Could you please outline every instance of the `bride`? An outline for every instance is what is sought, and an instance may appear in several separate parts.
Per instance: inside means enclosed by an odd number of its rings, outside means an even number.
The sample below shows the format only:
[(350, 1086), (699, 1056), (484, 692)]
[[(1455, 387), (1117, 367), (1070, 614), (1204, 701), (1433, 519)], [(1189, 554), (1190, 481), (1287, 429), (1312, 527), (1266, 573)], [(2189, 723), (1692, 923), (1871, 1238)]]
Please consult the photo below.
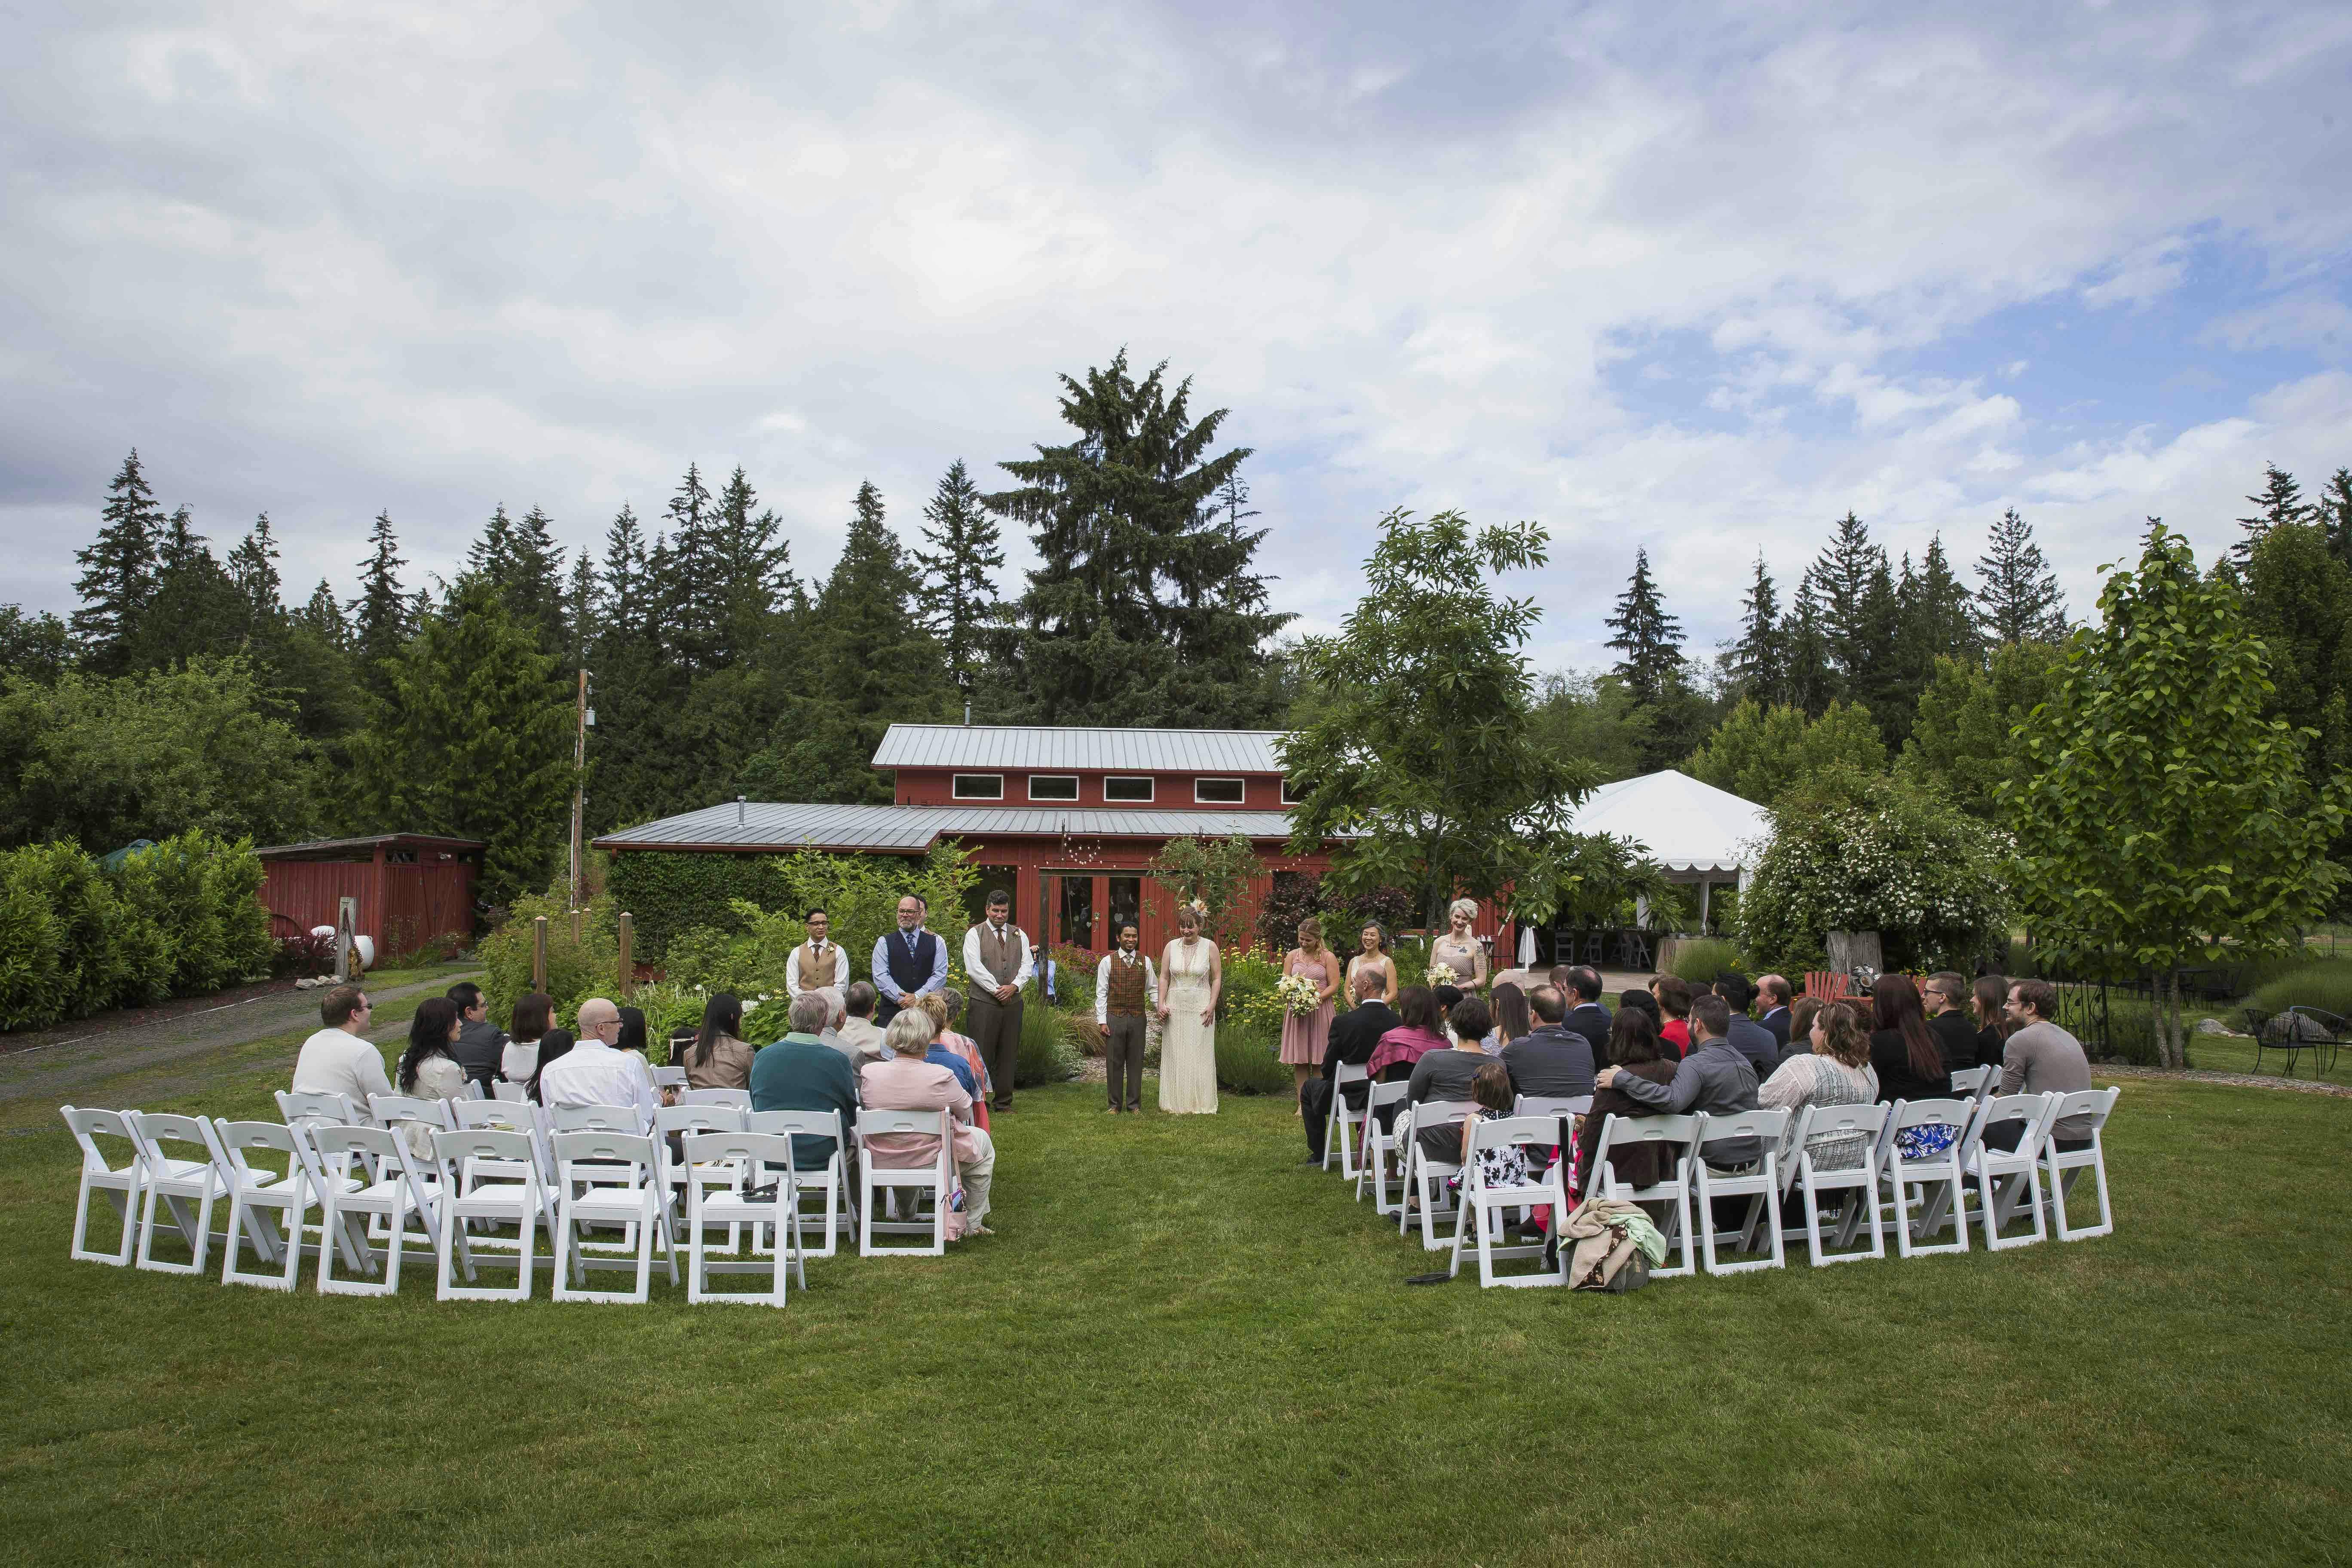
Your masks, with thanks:
[(1163, 1025), (1158, 1100), (1162, 1111), (1179, 1113), (1215, 1113), (1217, 1107), (1214, 1016), (1222, 979), (1221, 956), (1215, 943), (1202, 937), (1202, 912), (1187, 903), (1176, 910), (1177, 937), (1164, 946), (1161, 966), (1163, 987), (1157, 1013)]

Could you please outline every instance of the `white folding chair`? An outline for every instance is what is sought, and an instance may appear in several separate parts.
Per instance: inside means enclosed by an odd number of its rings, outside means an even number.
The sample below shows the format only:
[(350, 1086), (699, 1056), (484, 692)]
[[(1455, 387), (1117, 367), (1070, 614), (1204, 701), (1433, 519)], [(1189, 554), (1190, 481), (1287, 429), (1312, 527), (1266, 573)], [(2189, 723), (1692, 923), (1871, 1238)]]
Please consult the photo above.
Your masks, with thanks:
[(333, 1091), (279, 1090), (274, 1095), (286, 1125), (374, 1125), (369, 1110), (351, 1097)]
[(1517, 1146), (1530, 1149), (1530, 1163), (1541, 1165), (1539, 1151), (1556, 1145), (1560, 1132), (1556, 1116), (1504, 1118), (1473, 1122), (1470, 1160), (1465, 1165), (1448, 1277), (1458, 1275), (1465, 1238), (1475, 1236), (1481, 1288), (1556, 1286), (1567, 1283), (1563, 1266), (1534, 1273), (1496, 1277), (1495, 1261), (1542, 1257), (1544, 1243), (1500, 1245), (1504, 1226), (1502, 1209), (1550, 1205), (1557, 1221), (1564, 1220), (1568, 1210), (1563, 1162), (1555, 1160), (1528, 1184), (1488, 1185), (1478, 1152)]
[[(712, 1186), (697, 1178), (687, 1184), (688, 1247), (688, 1295), (689, 1303), (721, 1301), (785, 1306), (788, 1267), (803, 1290), (806, 1285), (790, 1135), (716, 1130), (688, 1133), (684, 1137), (685, 1159), (693, 1172), (725, 1169), (778, 1172), (773, 1194), (762, 1199), (739, 1186)], [(706, 1249), (705, 1226), (725, 1223), (732, 1237), (739, 1226), (775, 1228), (772, 1260), (764, 1266), (772, 1277), (765, 1293), (718, 1292), (709, 1288), (712, 1272), (752, 1272), (764, 1267), (751, 1258), (714, 1262)]]
[(1412, 1200), (1418, 1199), (1423, 1250), (1435, 1251), (1447, 1247), (1448, 1239), (1437, 1234), (1436, 1226), (1441, 1219), (1459, 1220), (1458, 1204), (1450, 1204), (1442, 1210), (1436, 1207), (1437, 1196), (1446, 1192), (1445, 1179), (1462, 1170), (1459, 1162), (1432, 1158), (1421, 1146), (1421, 1133), (1441, 1128), (1454, 1129), (1450, 1136), (1459, 1139), (1459, 1127), (1478, 1110), (1474, 1102), (1425, 1100), (1412, 1107), (1412, 1129), (1406, 1154), (1405, 1181), (1407, 1205), (1399, 1215), (1400, 1236), (1406, 1234), (1411, 1223)]
[(389, 1128), (399, 1122), (415, 1121), (422, 1123), (430, 1131), (454, 1131), (457, 1125), (452, 1109), (457, 1102), (432, 1098), (386, 1094), (372, 1094), (368, 1097), (371, 1119), (377, 1125)]
[(686, 1090), (688, 1087), (688, 1076), (684, 1068), (673, 1066), (655, 1066), (648, 1068), (653, 1086), (657, 1090), (667, 1088)]
[[(145, 1180), (146, 1163), (139, 1140), (121, 1111), (61, 1106), (60, 1112), (82, 1152), (76, 1214), (69, 1246), (69, 1258), (126, 1267), (131, 1263)], [(87, 1231), (92, 1193), (100, 1193), (122, 1214), (120, 1245), (111, 1255), (89, 1249)], [(121, 1140), (127, 1154), (127, 1162), (117, 1167), (94, 1140), (100, 1137)]]
[(1517, 1117), (1578, 1117), (1590, 1113), (1592, 1101), (1591, 1095), (1570, 1097), (1545, 1097), (1522, 1094), (1516, 1096), (1512, 1116)]
[[(1889, 1136), (1892, 1107), (1883, 1102), (1809, 1107), (1801, 1120), (1788, 1163), (1790, 1178), (1785, 1190), (1803, 1207), (1803, 1232), (1811, 1265), (1818, 1268), (1837, 1262), (1884, 1258), (1885, 1244), (1878, 1176)], [(1823, 1197), (1833, 1193), (1844, 1193), (1843, 1210), (1832, 1247), (1824, 1247), (1820, 1217)], [(1833, 1143), (1843, 1146), (1858, 1138), (1862, 1152), (1853, 1164), (1824, 1169), (1819, 1149)], [(1845, 1251), (1866, 1216), (1870, 1234), (1869, 1251)], [(1784, 1224), (1783, 1237), (1793, 1234)]]
[[(1778, 1156), (1780, 1138), (1788, 1131), (1789, 1111), (1759, 1110), (1727, 1114), (1699, 1112), (1691, 1169), (1692, 1200), (1699, 1227), (1703, 1266), (1709, 1274), (1727, 1274), (1784, 1266), (1780, 1212), (1780, 1188)], [(1740, 1263), (1718, 1262), (1713, 1199), (1749, 1197), (1749, 1217), (1733, 1235), (1750, 1235), (1759, 1213), (1769, 1241), (1769, 1257)], [(1759, 1155), (1755, 1163), (1722, 1171), (1706, 1161), (1706, 1147), (1734, 1138), (1752, 1138), (1759, 1142)]]
[[(1966, 1147), (1960, 1151), (1962, 1169), (1973, 1179), (1987, 1251), (1997, 1251), (2042, 1242), (2047, 1236), (2042, 1214), (2040, 1157), (2056, 1096), (2043, 1093), (1994, 1097), (1983, 1102), (1966, 1136)], [(2026, 1200), (2032, 1224), (2032, 1235), (2002, 1238), (2000, 1230), (2014, 1215), (2021, 1198)], [(1993, 1127), (2018, 1126), (2016, 1148), (2006, 1152), (1985, 1142), (1985, 1133)]]
[(529, 1103), (527, 1085), (500, 1079), (492, 1084), (492, 1098), (500, 1101), (517, 1103)]
[[(2050, 1208), (2053, 1229), (2059, 1239), (2068, 1241), (2107, 1235), (2114, 1229), (2103, 1151), (2103, 1130), (2118, 1099), (2119, 1088), (2109, 1088), (2061, 1094), (2053, 1109), (2050, 1130), (2044, 1141), (2043, 1158), (2049, 1184), (2045, 1200)], [(2072, 1184), (2086, 1168), (2095, 1174), (2099, 1216), (2096, 1226), (2076, 1228), (2069, 1226), (2065, 1200)], [(2057, 1148), (2055, 1124), (2075, 1115), (2093, 1118), (2087, 1148), (2063, 1152)]]
[[(467, 1127), (433, 1134), (436, 1163), (441, 1173), (441, 1212), (436, 1247), (436, 1300), (528, 1300), (532, 1288), (535, 1233), (546, 1205), (532, 1134), (513, 1128)], [(516, 1280), (512, 1288), (458, 1286), (452, 1281), (452, 1255), (467, 1245), (467, 1224), (514, 1225)], [(474, 1280), (473, 1256), (467, 1249), (467, 1280)], [(499, 1173), (499, 1180), (482, 1180), (488, 1172)]]
[(681, 1089), (676, 1102), (680, 1106), (725, 1106), (746, 1111), (752, 1108), (749, 1089)]
[[(301, 1141), (295, 1130), (276, 1122), (214, 1121), (211, 1126), (215, 1154), (230, 1199), (222, 1280), (292, 1292), (298, 1284), (306, 1215), (317, 1199), (311, 1191)], [(237, 1264), (241, 1245), (249, 1237), (261, 1261), (280, 1265), (278, 1272), (265, 1273), (239, 1270)], [(256, 1166), (248, 1155), (272, 1154), (283, 1157), (283, 1172)], [(274, 1224), (267, 1212), (273, 1209), (280, 1218)]]
[[(642, 1303), (648, 1300), (653, 1246), (657, 1232), (673, 1285), (677, 1281), (677, 1260), (665, 1193), (661, 1189), (656, 1140), (649, 1135), (595, 1130), (558, 1131), (551, 1138), (561, 1177), (552, 1295), (554, 1300)], [(627, 1266), (628, 1258), (591, 1255), (579, 1245), (582, 1225), (623, 1226), (635, 1233), (636, 1279), (633, 1291), (591, 1291), (584, 1288), (588, 1266)]]
[[(345, 1095), (331, 1092), (280, 1090), (276, 1095), (284, 1124), (292, 1135), (313, 1196), (320, 1201), (322, 1213), (318, 1225), (320, 1247), (328, 1245), (331, 1236), (323, 1216), (323, 1197), (331, 1184), (346, 1194), (356, 1192), (381, 1178), (382, 1173), (373, 1163), (362, 1163), (362, 1173), (331, 1173), (312, 1135), (320, 1126), (371, 1126), (368, 1112)], [(372, 1278), (377, 1269), (366, 1246), (345, 1226), (338, 1226), (331, 1234), (332, 1243), (341, 1248), (346, 1268)]]
[[(710, 1168), (698, 1167), (680, 1154), (675, 1145), (686, 1135), (698, 1132), (743, 1131), (746, 1113), (728, 1105), (684, 1104), (656, 1109), (655, 1129), (661, 1152), (663, 1189), (678, 1217), (689, 1213), (689, 1187), (698, 1183), (714, 1183), (740, 1191), (746, 1187), (749, 1171), (739, 1163)], [(740, 1250), (740, 1228), (730, 1225), (728, 1252)]]
[(551, 1135), (574, 1131), (602, 1131), (640, 1135), (646, 1130), (639, 1110), (635, 1106), (566, 1105), (545, 1108), (545, 1123)]
[(1322, 1168), (1328, 1172), (1336, 1156), (1342, 1178), (1352, 1182), (1358, 1174), (1355, 1139), (1360, 1137), (1366, 1112), (1349, 1107), (1344, 1090), (1349, 1085), (1369, 1083), (1369, 1068), (1365, 1064), (1336, 1063), (1327, 1124)]
[[(804, 1168), (793, 1165), (795, 1200), (823, 1196), (823, 1214), (803, 1215), (803, 1222), (823, 1218), (824, 1236), (822, 1247), (807, 1247), (804, 1256), (827, 1258), (836, 1256), (837, 1236), (852, 1217), (851, 1191), (847, 1174), (851, 1147), (839, 1110), (820, 1111), (779, 1110), (750, 1112), (745, 1119), (746, 1131), (761, 1133), (806, 1136), (831, 1140), (835, 1151), (824, 1166)], [(764, 1185), (763, 1176), (755, 1178), (754, 1185)]]
[[(860, 1256), (943, 1256), (954, 1177), (948, 1113), (941, 1110), (881, 1110), (860, 1109), (856, 1126), (860, 1142), (858, 1204), (860, 1228)], [(937, 1156), (928, 1164), (911, 1167), (877, 1167), (870, 1142), (875, 1137), (895, 1135), (925, 1136), (938, 1140)], [(877, 1219), (876, 1188), (908, 1194), (915, 1199), (919, 1215), (920, 1199), (929, 1194), (934, 1205), (929, 1224), (914, 1218), (895, 1221)], [(927, 1245), (906, 1247), (877, 1247), (873, 1237), (877, 1230), (892, 1234), (929, 1235)]]
[[(348, 1221), (354, 1215), (383, 1222), (386, 1234), (383, 1281), (372, 1284), (333, 1277), (334, 1247), (320, 1246), (317, 1283), (320, 1294), (379, 1296), (396, 1294), (411, 1218), (418, 1223), (423, 1247), (436, 1253), (441, 1243), (437, 1183), (428, 1182), (411, 1159), (399, 1133), (381, 1128), (318, 1126), (307, 1132), (327, 1168), (328, 1182), (321, 1201), (322, 1226), (327, 1235), (349, 1238)], [(469, 1281), (475, 1277), (470, 1252), (461, 1228), (455, 1241)], [(382, 1173), (364, 1184), (353, 1185), (351, 1179), (355, 1161)]]
[[(1965, 1185), (1960, 1158), (1975, 1112), (1973, 1100), (1937, 1099), (1915, 1102), (1895, 1101), (1880, 1173), (1890, 1200), (1899, 1257), (1965, 1252), (1969, 1248), (1963, 1205), (1959, 1199)], [(1941, 1152), (1916, 1159), (1905, 1159), (1897, 1141), (1904, 1130), (1928, 1125), (1949, 1125), (1959, 1130), (1952, 1143)], [(1929, 1245), (1925, 1239), (1939, 1232), (1948, 1217), (1955, 1233), (1952, 1243)], [(1910, 1210), (1915, 1202), (1920, 1211), (1915, 1220)]]
[[(1590, 1171), (1583, 1176), (1585, 1194), (1644, 1205), (1663, 1205), (1664, 1212), (1657, 1226), (1669, 1248), (1680, 1246), (1680, 1266), (1652, 1270), (1652, 1279), (1684, 1277), (1696, 1272), (1691, 1217), (1690, 1170), (1697, 1118), (1690, 1115), (1622, 1116), (1612, 1112), (1604, 1119)], [(1612, 1149), (1639, 1146), (1675, 1147), (1668, 1156), (1673, 1174), (1653, 1184), (1637, 1188), (1617, 1178), (1609, 1158)]]
[[(198, 1117), (133, 1110), (124, 1113), (144, 1156), (146, 1181), (135, 1266), (140, 1269), (178, 1274), (200, 1274), (205, 1270), (210, 1238), (209, 1224), (215, 1202), (226, 1195), (223, 1176), (215, 1167), (208, 1129)], [(152, 1254), (158, 1205), (169, 1207), (171, 1223), (191, 1248), (192, 1261), (184, 1264), (157, 1260)], [(203, 1157), (190, 1160), (165, 1152), (166, 1144), (196, 1152)], [(188, 1206), (192, 1201), (198, 1206), (192, 1215)]]
[(1954, 1098), (1967, 1098), (1978, 1096), (1989, 1078), (1997, 1079), (1996, 1069), (1989, 1067), (1956, 1068), (1950, 1074), (1950, 1083)]
[[(1410, 1084), (1402, 1081), (1370, 1083), (1365, 1110), (1361, 1155), (1356, 1180), (1356, 1199), (1360, 1202), (1368, 1181), (1373, 1188), (1376, 1215), (1385, 1216), (1402, 1212), (1404, 1198), (1403, 1173), (1405, 1160), (1401, 1149), (1399, 1129)], [(1393, 1205), (1388, 1199), (1389, 1165), (1392, 1156), (1396, 1162), (1399, 1194)], [(1384, 1107), (1395, 1107), (1397, 1114), (1384, 1127), (1377, 1112)]]
[(464, 1092), (459, 1099), (467, 1100), (482, 1100), (488, 1098), (480, 1080), (469, 1078), (466, 1082)]

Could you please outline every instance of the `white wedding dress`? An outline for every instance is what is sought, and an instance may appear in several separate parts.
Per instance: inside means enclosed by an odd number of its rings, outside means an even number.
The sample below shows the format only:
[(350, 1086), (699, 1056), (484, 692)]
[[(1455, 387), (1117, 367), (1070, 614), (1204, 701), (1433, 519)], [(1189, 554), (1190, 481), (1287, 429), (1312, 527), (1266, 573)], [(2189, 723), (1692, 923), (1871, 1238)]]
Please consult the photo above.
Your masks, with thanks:
[(1205, 938), (1188, 942), (1181, 939), (1170, 942), (1164, 953), (1163, 974), (1169, 1015), (1163, 1025), (1158, 1105), (1162, 1111), (1177, 1113), (1215, 1113), (1217, 1105), (1214, 1024), (1201, 1021), (1211, 999), (1210, 973), (1215, 949)]

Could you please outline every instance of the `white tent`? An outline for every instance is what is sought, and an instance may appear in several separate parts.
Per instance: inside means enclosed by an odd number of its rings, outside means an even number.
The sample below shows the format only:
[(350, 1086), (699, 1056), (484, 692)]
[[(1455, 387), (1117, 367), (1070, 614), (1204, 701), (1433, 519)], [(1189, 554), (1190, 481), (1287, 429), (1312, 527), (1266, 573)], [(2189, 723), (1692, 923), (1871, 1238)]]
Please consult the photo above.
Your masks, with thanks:
[(1709, 889), (1714, 881), (1729, 880), (1744, 887), (1755, 856), (1772, 831), (1766, 808), (1671, 769), (1600, 786), (1578, 809), (1570, 824), (1575, 831), (1633, 839), (1665, 869), (1669, 880), (1700, 886), (1703, 923)]

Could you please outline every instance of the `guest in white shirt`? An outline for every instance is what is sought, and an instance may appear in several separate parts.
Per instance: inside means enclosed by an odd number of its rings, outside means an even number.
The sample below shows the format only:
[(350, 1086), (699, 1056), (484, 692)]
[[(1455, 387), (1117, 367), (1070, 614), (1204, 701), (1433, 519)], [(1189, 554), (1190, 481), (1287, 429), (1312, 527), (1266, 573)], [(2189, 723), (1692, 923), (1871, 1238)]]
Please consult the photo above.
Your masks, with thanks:
[(787, 957), (785, 985), (788, 1000), (796, 998), (807, 991), (828, 991), (838, 1003), (854, 977), (848, 952), (829, 940), (829, 914), (822, 908), (811, 908), (806, 916), (807, 942), (794, 948)]
[(538, 1078), (541, 1103), (550, 1108), (567, 1106), (634, 1106), (638, 1112), (641, 1130), (650, 1130), (659, 1102), (644, 1057), (614, 1047), (622, 1027), (619, 1008), (607, 998), (590, 998), (579, 1008), (579, 1042), (560, 1058), (548, 1063)]
[(536, 992), (524, 994), (515, 1003), (510, 1018), (509, 1039), (501, 1055), (500, 1075), (510, 1083), (527, 1083), (537, 1072), (541, 1040), (551, 1026), (554, 1004), (551, 996)]
[(371, 1004), (359, 986), (344, 985), (330, 989), (321, 1005), (321, 1016), (326, 1027), (308, 1037), (299, 1052), (291, 1086), (296, 1092), (330, 1092), (346, 1095), (359, 1112), (365, 1114), (371, 1094), (391, 1094), (394, 1087), (385, 1074), (382, 1052), (363, 1037), (372, 1015)]

